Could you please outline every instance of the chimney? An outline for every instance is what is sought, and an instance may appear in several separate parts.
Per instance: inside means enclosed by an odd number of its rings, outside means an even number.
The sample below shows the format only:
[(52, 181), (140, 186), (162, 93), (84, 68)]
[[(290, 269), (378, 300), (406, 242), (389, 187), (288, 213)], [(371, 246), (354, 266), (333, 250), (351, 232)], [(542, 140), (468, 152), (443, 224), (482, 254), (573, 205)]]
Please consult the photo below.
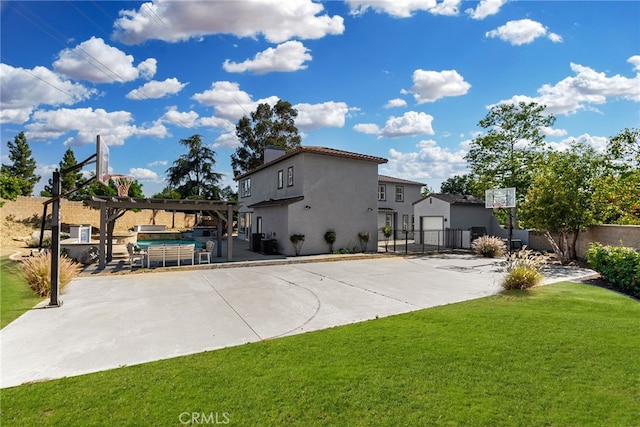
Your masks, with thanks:
[(277, 146), (269, 145), (271, 146), (266, 146), (264, 150), (264, 164), (268, 163), (284, 155), (286, 152), (284, 148)]

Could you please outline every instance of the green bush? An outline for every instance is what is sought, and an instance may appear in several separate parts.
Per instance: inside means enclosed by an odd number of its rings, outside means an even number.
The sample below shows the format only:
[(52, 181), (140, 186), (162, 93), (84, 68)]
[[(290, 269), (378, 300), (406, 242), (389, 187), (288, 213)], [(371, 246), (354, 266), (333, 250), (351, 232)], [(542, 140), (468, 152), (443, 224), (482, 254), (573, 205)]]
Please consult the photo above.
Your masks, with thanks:
[(527, 289), (539, 285), (542, 281), (544, 277), (538, 270), (529, 266), (521, 265), (510, 270), (507, 275), (502, 285), (505, 290), (520, 289)]
[(506, 244), (500, 238), (493, 236), (482, 236), (477, 238), (471, 243), (471, 247), (474, 253), (478, 255), (482, 255), (484, 257), (493, 258), (503, 256), (506, 252)]
[(539, 253), (529, 249), (525, 246), (521, 250), (513, 252), (508, 255), (505, 263), (506, 267), (507, 275), (504, 280), (502, 285), (505, 290), (518, 289), (527, 289), (539, 285), (542, 281), (544, 277), (540, 272), (540, 268), (545, 264), (545, 259), (543, 255)]
[(586, 259), (590, 266), (601, 275), (603, 279), (607, 281), (617, 289), (625, 293), (636, 297), (640, 297), (640, 252), (632, 248), (621, 246), (604, 246), (599, 243), (592, 243), (586, 252)]

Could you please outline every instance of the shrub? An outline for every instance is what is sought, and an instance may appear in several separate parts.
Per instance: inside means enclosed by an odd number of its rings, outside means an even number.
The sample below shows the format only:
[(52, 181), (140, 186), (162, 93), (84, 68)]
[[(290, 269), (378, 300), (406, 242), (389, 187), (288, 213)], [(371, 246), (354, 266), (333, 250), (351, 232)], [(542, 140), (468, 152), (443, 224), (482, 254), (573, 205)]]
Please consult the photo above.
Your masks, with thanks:
[(504, 280), (502, 285), (505, 290), (518, 289), (527, 289), (539, 285), (542, 281), (544, 277), (540, 272), (540, 268), (545, 264), (545, 259), (543, 255), (525, 247), (520, 250), (507, 255), (506, 262), (506, 267), (507, 275)]
[[(47, 252), (42, 254), (25, 259), (22, 263), (22, 267), (28, 283), (31, 288), (41, 297), (49, 297), (51, 288), (51, 253)], [(61, 291), (73, 278), (77, 277), (82, 268), (80, 264), (76, 263), (68, 258), (64, 256), (60, 258), (60, 264), (59, 286)]]
[(331, 254), (333, 251), (333, 246), (336, 240), (336, 232), (333, 230), (328, 230), (324, 235), (324, 239), (327, 244), (329, 245), (329, 250)]
[(471, 247), (475, 254), (490, 258), (500, 257), (506, 253), (506, 244), (500, 238), (493, 236), (482, 236), (477, 238), (472, 242)]
[(292, 243), (294, 247), (295, 255), (298, 256), (305, 239), (305, 235), (301, 234), (294, 234), (290, 235), (290, 240)]
[(369, 232), (359, 232), (358, 235), (360, 246), (362, 252), (366, 252), (366, 250), (367, 244), (370, 239), (371, 236)]
[(628, 247), (621, 246), (604, 246), (599, 243), (592, 243), (586, 252), (586, 259), (590, 266), (600, 274), (602, 278), (621, 291), (625, 293), (636, 297), (640, 297), (640, 252)]
[(509, 271), (502, 285), (505, 290), (520, 289), (528, 289), (537, 285), (540, 284), (544, 277), (537, 269), (524, 265), (520, 265)]

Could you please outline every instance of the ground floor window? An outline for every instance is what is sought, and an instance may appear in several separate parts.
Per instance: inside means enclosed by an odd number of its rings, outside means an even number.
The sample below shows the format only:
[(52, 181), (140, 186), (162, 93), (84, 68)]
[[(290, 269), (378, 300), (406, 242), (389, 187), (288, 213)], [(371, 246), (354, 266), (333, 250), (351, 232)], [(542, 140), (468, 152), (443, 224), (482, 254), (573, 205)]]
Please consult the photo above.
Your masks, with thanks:
[(393, 214), (389, 213), (387, 213), (385, 219), (385, 225), (391, 227), (393, 227)]

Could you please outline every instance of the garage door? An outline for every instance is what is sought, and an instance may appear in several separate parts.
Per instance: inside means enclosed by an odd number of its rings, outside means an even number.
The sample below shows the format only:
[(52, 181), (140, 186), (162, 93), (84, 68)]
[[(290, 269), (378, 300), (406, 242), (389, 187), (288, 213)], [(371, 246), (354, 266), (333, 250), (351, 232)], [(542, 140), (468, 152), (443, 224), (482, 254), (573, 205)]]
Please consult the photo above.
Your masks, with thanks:
[(440, 216), (424, 216), (420, 218), (421, 224), (420, 231), (421, 229), (421, 238), (419, 239), (420, 243), (430, 245), (442, 245), (444, 241), (444, 217)]

